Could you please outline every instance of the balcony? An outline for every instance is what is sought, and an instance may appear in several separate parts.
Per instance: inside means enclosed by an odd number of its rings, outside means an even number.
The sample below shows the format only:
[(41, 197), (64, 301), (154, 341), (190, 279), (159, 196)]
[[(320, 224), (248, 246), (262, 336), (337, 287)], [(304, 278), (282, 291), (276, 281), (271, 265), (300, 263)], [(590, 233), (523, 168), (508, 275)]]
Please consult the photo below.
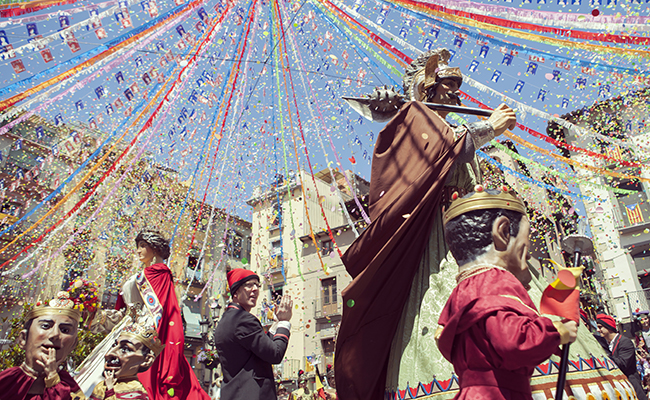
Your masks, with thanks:
[(334, 316), (340, 316), (342, 313), (342, 299), (337, 295), (336, 301), (329, 303), (324, 303), (324, 299), (321, 297), (317, 298), (314, 303), (315, 309), (315, 319), (321, 319), (330, 318)]
[(641, 191), (636, 193), (625, 196), (618, 197), (618, 207), (620, 215), (619, 216), (618, 228), (622, 234), (637, 230), (640, 226), (644, 226), (650, 222), (650, 207), (648, 204), (648, 198), (645, 191)]

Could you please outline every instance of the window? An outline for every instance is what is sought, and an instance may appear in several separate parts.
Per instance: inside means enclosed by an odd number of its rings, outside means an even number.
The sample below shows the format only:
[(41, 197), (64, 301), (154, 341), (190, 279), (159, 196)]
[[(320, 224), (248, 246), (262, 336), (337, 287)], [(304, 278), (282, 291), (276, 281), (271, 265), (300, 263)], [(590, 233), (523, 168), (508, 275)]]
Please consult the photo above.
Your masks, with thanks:
[(282, 220), (282, 208), (281, 204), (278, 204), (273, 207), (269, 216), (269, 229), (274, 229), (279, 228), (280, 225)]
[[(188, 261), (186, 269), (186, 279), (191, 279), (193, 278), (195, 280), (200, 281), (202, 277), (202, 272), (200, 268), (194, 272), (194, 271), (196, 267), (197, 269), (198, 258), (191, 255), (189, 256), (188, 257)], [(194, 277), (192, 277), (192, 276), (193, 271), (194, 273)]]
[(336, 278), (328, 278), (321, 281), (323, 296), (323, 305), (335, 304), (337, 303), (336, 286)]
[(325, 339), (321, 340), (322, 348), (325, 361), (323, 369), (327, 370), (327, 366), (333, 365), (334, 357), (335, 344), (333, 339)]
[(271, 256), (275, 256), (281, 254), (282, 247), (281, 242), (281, 240), (276, 240), (272, 242), (271, 243)]
[(333, 250), (333, 242), (330, 240), (326, 240), (321, 242), (321, 249), (322, 255), (328, 256)]
[(9, 201), (5, 201), (2, 205), (0, 212), (4, 214), (10, 215), (15, 217), (19, 217), (21, 213), (22, 209), (22, 204), (15, 202)]

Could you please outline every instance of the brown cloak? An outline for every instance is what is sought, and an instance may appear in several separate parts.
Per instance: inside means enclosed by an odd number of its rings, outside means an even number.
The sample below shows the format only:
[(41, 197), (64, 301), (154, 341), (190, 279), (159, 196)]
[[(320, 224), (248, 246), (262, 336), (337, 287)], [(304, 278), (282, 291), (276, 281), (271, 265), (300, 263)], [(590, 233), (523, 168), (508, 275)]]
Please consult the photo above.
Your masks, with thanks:
[(453, 131), (438, 115), (419, 102), (410, 102), (405, 105), (380, 133), (374, 151), (371, 173), (370, 202), (370, 215), (372, 223), (344, 254), (343, 261), (354, 281), (343, 291), (344, 308), (341, 325), (336, 344), (335, 371), (338, 395), (341, 400), (376, 400), (384, 398), (385, 384), (390, 347), (414, 277), (430, 234), (435, 214), (439, 210), (445, 181), (451, 167), (463, 148), (464, 136), (455, 142)]

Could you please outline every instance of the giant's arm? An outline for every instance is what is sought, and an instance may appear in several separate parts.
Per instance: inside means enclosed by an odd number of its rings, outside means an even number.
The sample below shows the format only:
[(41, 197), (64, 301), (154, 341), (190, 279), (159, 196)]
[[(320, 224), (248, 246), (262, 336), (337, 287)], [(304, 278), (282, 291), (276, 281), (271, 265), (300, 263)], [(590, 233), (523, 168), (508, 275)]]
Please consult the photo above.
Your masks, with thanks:
[(555, 352), (560, 344), (560, 335), (550, 319), (543, 317), (530, 317), (510, 310), (506, 311), (499, 311), (485, 318), (485, 332), (488, 339), (502, 360), (503, 368), (513, 370), (525, 366), (535, 366), (545, 361)]

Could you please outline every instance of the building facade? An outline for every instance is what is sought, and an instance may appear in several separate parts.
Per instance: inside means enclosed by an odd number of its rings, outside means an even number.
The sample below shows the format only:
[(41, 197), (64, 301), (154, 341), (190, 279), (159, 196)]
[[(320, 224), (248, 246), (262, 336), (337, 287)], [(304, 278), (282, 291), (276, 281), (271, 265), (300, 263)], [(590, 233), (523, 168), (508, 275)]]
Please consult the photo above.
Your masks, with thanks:
[[(646, 124), (650, 115), (647, 104), (650, 99), (650, 90), (645, 89), (616, 98), (609, 99), (567, 114), (562, 118), (576, 125), (579, 129), (570, 129), (551, 122), (547, 133), (562, 143), (575, 146), (571, 149), (564, 145), (558, 146), (559, 150), (576, 163), (573, 167), (578, 178), (580, 191), (590, 199), (584, 202), (589, 224), (602, 270), (602, 281), (607, 292), (611, 312), (622, 322), (629, 322), (634, 311), (648, 309), (648, 291), (644, 288), (650, 288), (650, 209), (648, 205), (650, 141), (650, 132)], [(593, 153), (602, 155), (597, 157)]]
[(256, 189), (247, 203), (253, 208), (253, 237), (251, 266), (263, 279), (262, 293), (255, 312), (265, 326), (271, 326), (272, 314), (278, 296), (289, 294), (294, 300), (291, 337), (285, 359), (277, 369), (278, 379), (289, 380), (297, 378), (299, 369), (312, 376), (315, 367), (325, 374), (329, 365), (333, 365), (335, 338), (342, 311), (340, 291), (348, 285), (351, 280), (339, 258), (363, 229), (364, 223), (360, 221), (362, 211), (367, 214), (366, 205), (369, 183), (348, 171), (344, 172), (326, 169), (313, 176), (304, 170), (287, 177), (281, 177), (268, 187)]

